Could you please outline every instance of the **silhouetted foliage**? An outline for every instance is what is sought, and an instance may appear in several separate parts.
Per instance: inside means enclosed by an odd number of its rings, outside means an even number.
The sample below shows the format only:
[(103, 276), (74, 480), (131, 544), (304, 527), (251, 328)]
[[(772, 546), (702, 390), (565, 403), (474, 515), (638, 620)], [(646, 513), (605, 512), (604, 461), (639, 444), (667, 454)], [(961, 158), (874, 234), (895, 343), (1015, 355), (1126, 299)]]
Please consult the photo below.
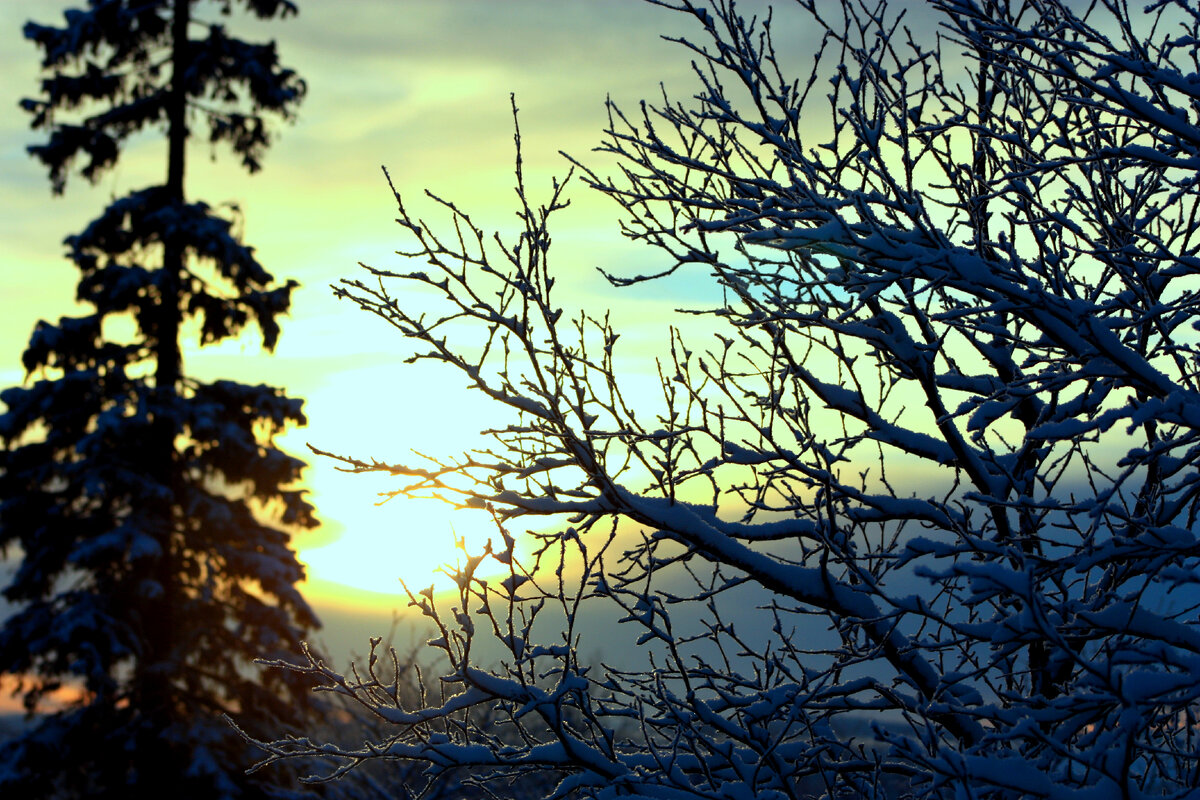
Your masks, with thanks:
[[(274, 43), (254, 44), (232, 36), (221, 21), (238, 7), (261, 18), (288, 17), (297, 7), (281, 0), (91, 0), (86, 8), (67, 10), (62, 28), (28, 22), (23, 32), (43, 53), (40, 94), (21, 103), (48, 138), (28, 151), (47, 167), (55, 194), (63, 191), (74, 169), (92, 182), (117, 163), (131, 134), (147, 129), (165, 131), (167, 182), (120, 196), (80, 233), (66, 238), (67, 254), (81, 273), (76, 297), (93, 308), (86, 315), (38, 323), (23, 358), (28, 381), (0, 394), (8, 410), (0, 419), (0, 544), (21, 562), (4, 594), (19, 610), (0, 627), (0, 671), (18, 675), (25, 706), (33, 713), (46, 694), (62, 684), (80, 690), (80, 698), (0, 748), (0, 797), (246, 797), (263, 795), (268, 788), (242, 774), (253, 758), (221, 715), (235, 713), (243, 725), (263, 732), (306, 719), (309, 705), (294, 678), (260, 672), (251, 659), (284, 656), (318, 620), (295, 588), (304, 572), (289, 544), (288, 530), (316, 525), (312, 508), (295, 485), (305, 464), (273, 447), (274, 434), (304, 420), (301, 403), (275, 387), (190, 379), (183, 370), (180, 341), (185, 322), (196, 320), (201, 345), (238, 335), (248, 323), (260, 327), (266, 349), (274, 349), (295, 282), (277, 283), (234, 232), (234, 214), (185, 197), (186, 142), (202, 127), (253, 173), (270, 141), (269, 114), (289, 121), (306, 88), (301, 78), (278, 63)], [(132, 318), (135, 334), (119, 339), (105, 323)]]

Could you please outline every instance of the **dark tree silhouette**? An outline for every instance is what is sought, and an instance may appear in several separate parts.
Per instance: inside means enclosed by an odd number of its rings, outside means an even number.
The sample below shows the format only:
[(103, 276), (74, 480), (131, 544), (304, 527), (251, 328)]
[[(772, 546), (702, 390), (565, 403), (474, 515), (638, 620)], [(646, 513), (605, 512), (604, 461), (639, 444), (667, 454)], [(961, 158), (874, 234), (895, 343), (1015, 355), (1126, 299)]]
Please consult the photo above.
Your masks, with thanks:
[[(38, 323), (23, 358), (27, 382), (0, 394), (8, 410), (0, 419), (0, 544), (22, 560), (4, 596), (20, 608), (0, 629), (0, 671), (18, 675), (25, 706), (33, 713), (48, 692), (63, 684), (80, 687), (81, 697), (0, 749), (0, 796), (117, 796), (224, 797), (265, 795), (267, 788), (242, 775), (249, 759), (221, 715), (228, 711), (253, 728), (297, 722), (304, 711), (296, 681), (259, 673), (249, 660), (284, 652), (318, 621), (294, 586), (303, 576), (286, 529), (314, 526), (313, 509), (295, 485), (305, 464), (273, 447), (273, 435), (290, 424), (304, 424), (301, 402), (270, 386), (198, 381), (184, 375), (180, 345), (185, 323), (195, 319), (201, 344), (218, 342), (256, 323), (268, 351), (274, 348), (295, 281), (278, 284), (234, 233), (232, 215), (185, 197), (186, 141), (202, 130), (213, 144), (225, 143), (252, 173), (270, 142), (267, 114), (289, 121), (306, 88), (299, 75), (278, 63), (275, 44), (242, 42), (218, 22), (240, 7), (260, 18), (288, 17), (297, 7), (287, 1), (91, 0), (86, 9), (68, 10), (63, 28), (27, 23), (23, 33), (43, 51), (41, 94), (21, 104), (48, 139), (28, 151), (46, 166), (56, 195), (73, 171), (93, 181), (115, 165), (132, 134), (148, 128), (166, 131), (167, 181), (116, 199), (65, 247), (81, 273), (76, 297), (94, 309), (86, 315)], [(133, 317), (137, 333), (125, 341), (112, 335), (105, 321)]]

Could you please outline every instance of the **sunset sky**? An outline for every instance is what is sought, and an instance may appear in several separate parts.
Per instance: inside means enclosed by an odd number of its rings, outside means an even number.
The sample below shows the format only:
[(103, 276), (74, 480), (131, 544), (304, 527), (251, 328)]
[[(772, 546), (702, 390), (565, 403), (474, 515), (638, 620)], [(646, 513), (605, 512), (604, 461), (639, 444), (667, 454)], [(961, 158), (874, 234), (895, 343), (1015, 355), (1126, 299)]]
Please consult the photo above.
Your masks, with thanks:
[[(567, 171), (560, 149), (604, 168), (604, 158), (588, 153), (600, 140), (606, 94), (632, 109), (638, 99), (657, 97), (660, 81), (689, 95), (693, 85), (686, 50), (659, 37), (681, 23), (679, 16), (634, 0), (453, 0), (308, 0), (297, 19), (263, 24), (236, 17), (229, 28), (244, 39), (277, 39), (282, 61), (305, 77), (309, 91), (295, 126), (282, 128), (258, 176), (241, 173), (227, 153), (196, 142), (189, 153), (189, 199), (239, 203), (245, 214), (244, 236), (276, 278), (301, 281), (275, 355), (264, 356), (255, 330), (218, 347), (184, 350), (188, 375), (279, 385), (305, 400), (310, 425), (284, 437), (285, 449), (303, 456), (306, 443), (356, 456), (400, 460), (413, 448), (447, 455), (469, 446), (488, 409), (448, 371), (403, 366), (407, 343), (377, 320), (332, 299), (328, 284), (355, 273), (359, 261), (382, 267), (399, 263), (393, 251), (410, 245), (394, 222), (394, 204), (379, 167), (386, 165), (414, 208), (434, 220), (433, 206), (418, 197), (426, 186), (462, 205), (486, 228), (511, 226), (513, 218), (511, 91), (520, 106), (527, 179), (536, 197), (544, 197), (552, 175)], [(149, 133), (127, 148), (120, 165), (93, 187), (73, 177), (64, 197), (52, 197), (45, 173), (24, 151), (42, 135), (31, 131), (16, 103), (36, 90), (38, 53), (20, 34), (26, 18), (61, 25), (60, 3), (0, 3), (0, 241), (6, 265), (0, 274), (6, 313), (0, 317), (0, 385), (21, 382), (20, 355), (37, 320), (72, 314), (76, 271), (63, 257), (62, 238), (83, 229), (110, 198), (163, 180), (165, 140)], [(331, 463), (312, 457), (307, 479), (323, 526), (295, 540), (311, 571), (306, 593), (327, 616), (366, 609), (387, 616), (399, 601), (397, 577), (426, 586), (437, 563), (454, 557), (450, 526), (470, 539), (473, 521), (435, 504), (398, 501), (376, 509), (373, 495), (389, 483), (335, 472)], [(680, 303), (659, 292), (610, 290), (593, 268), (599, 265), (622, 272), (644, 271), (657, 255), (619, 240), (615, 204), (577, 183), (554, 240), (568, 306), (612, 307), (629, 325), (648, 320), (625, 341), (665, 342), (668, 311)]]

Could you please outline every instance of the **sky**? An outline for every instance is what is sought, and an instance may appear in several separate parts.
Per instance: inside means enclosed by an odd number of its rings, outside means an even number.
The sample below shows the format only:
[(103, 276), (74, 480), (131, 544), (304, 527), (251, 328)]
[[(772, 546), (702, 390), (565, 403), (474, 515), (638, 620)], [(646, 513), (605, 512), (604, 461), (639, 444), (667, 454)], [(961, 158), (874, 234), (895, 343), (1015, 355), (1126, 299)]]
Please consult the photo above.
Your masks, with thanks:
[[(379, 167), (385, 165), (416, 211), (437, 218), (420, 193), (427, 187), (467, 208), (484, 227), (505, 229), (514, 222), (512, 92), (519, 107), (527, 182), (544, 199), (552, 176), (567, 173), (561, 149), (604, 171), (605, 160), (590, 150), (600, 142), (607, 95), (631, 110), (639, 99), (658, 97), (661, 84), (689, 95), (694, 85), (687, 52), (659, 35), (678, 32), (681, 16), (636, 0), (308, 0), (295, 18), (267, 23), (235, 18), (229, 28), (247, 40), (276, 39), (282, 63), (299, 71), (309, 89), (295, 125), (280, 128), (259, 175), (246, 176), (227, 153), (197, 142), (189, 152), (188, 196), (214, 204), (236, 202), (244, 212), (244, 237), (275, 277), (300, 281), (275, 354), (265, 355), (255, 330), (213, 348), (185, 348), (185, 371), (200, 379), (224, 378), (277, 385), (304, 401), (310, 425), (281, 437), (284, 449), (310, 459), (306, 482), (323, 525), (294, 539), (310, 574), (303, 591), (325, 620), (324, 640), (334, 650), (360, 643), (405, 606), (398, 579), (427, 586), (438, 564), (455, 559), (454, 535), (476, 542), (486, 535), (479, 522), (436, 503), (398, 500), (377, 508), (375, 493), (391, 487), (388, 481), (338, 472), (331, 461), (306, 454), (306, 444), (363, 458), (401, 460), (413, 449), (450, 455), (472, 445), (489, 408), (446, 370), (404, 366), (407, 343), (381, 322), (332, 297), (329, 284), (362, 272), (357, 265), (401, 266), (396, 250), (410, 245), (394, 221), (394, 202)], [(163, 180), (166, 147), (161, 135), (138, 138), (96, 186), (73, 177), (63, 197), (52, 197), (45, 171), (24, 152), (41, 135), (30, 130), (17, 101), (36, 90), (38, 54), (20, 35), (26, 19), (59, 25), (65, 3), (0, 1), (0, 246), (5, 262), (0, 274), (0, 386), (21, 383), (20, 355), (37, 320), (82, 312), (73, 301), (77, 272), (63, 257), (62, 239), (82, 229), (112, 198)], [(655, 254), (620, 240), (616, 205), (576, 182), (555, 234), (555, 255), (570, 298), (594, 311), (611, 307), (629, 342), (665, 343), (669, 313), (680, 302), (661, 293), (611, 290), (594, 267), (639, 273), (656, 265)]]

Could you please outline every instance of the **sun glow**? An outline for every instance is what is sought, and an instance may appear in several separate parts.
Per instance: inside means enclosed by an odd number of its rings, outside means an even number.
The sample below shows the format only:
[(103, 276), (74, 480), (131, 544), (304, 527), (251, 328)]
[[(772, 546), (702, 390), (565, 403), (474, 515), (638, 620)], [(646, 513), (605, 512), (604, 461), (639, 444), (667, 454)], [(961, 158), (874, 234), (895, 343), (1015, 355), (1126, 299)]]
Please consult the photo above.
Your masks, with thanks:
[[(448, 575), (465, 561), (467, 554), (476, 555), (483, 552), (489, 540), (498, 541), (499, 535), (489, 517), (481, 511), (457, 510), (439, 501), (396, 498), (379, 506), (364, 504), (349, 514), (338, 514), (342, 534), (333, 542), (301, 551), (298, 556), (307, 566), (313, 583), (335, 584), (374, 593), (404, 596), (403, 581), (414, 593), (432, 584), (440, 591), (455, 585)], [(487, 578), (489, 569), (499, 570), (503, 567), (494, 560), (486, 558), (477, 574)]]

